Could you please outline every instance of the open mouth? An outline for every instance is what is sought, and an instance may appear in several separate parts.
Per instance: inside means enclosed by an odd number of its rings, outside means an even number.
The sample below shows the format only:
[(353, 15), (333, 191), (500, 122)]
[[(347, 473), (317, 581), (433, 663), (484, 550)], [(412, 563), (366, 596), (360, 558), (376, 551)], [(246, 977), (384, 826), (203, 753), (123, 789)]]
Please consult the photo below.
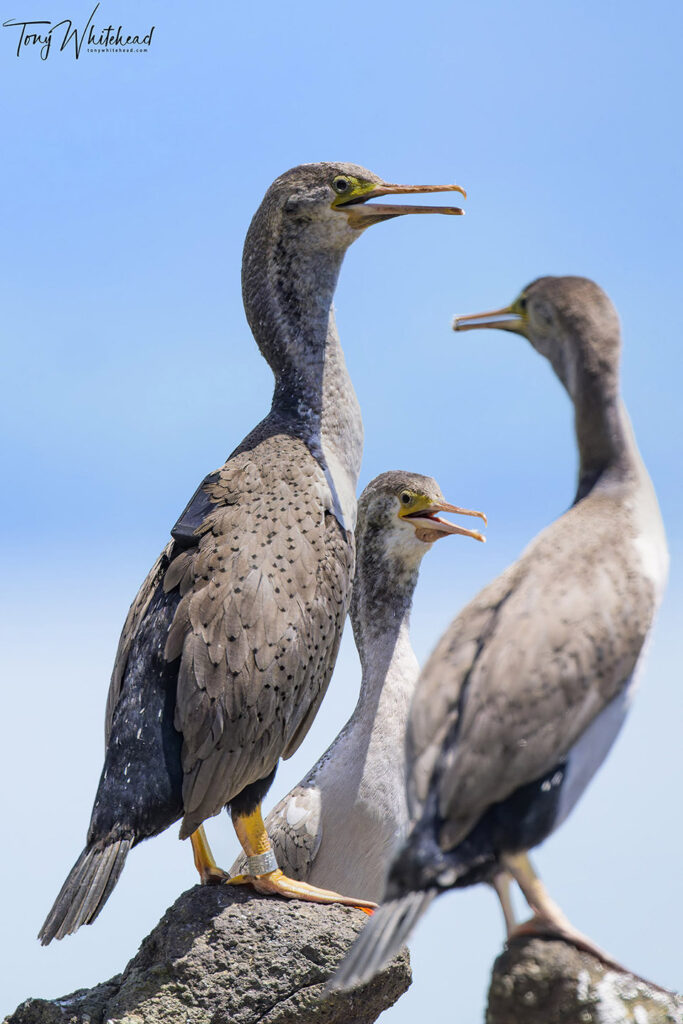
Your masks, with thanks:
[(486, 539), (478, 530), (469, 530), (440, 517), (438, 512), (447, 512), (481, 518), (486, 525), (487, 521), (485, 514), (444, 503), (439, 504), (413, 512), (401, 513), (401, 518), (408, 520), (415, 526), (418, 539), (431, 541), (448, 534), (457, 534), (470, 537), (484, 543)]
[(352, 195), (347, 199), (340, 197), (335, 200), (334, 208), (346, 212), (351, 227), (364, 227), (379, 221), (408, 214), (430, 214), (463, 215), (465, 211), (459, 207), (443, 206), (425, 206), (373, 203), (368, 200), (388, 195), (419, 194), (456, 191), (466, 198), (466, 191), (457, 185), (417, 186), (389, 184), (382, 184), (363, 194)]
[(463, 331), (481, 328), (496, 328), (523, 333), (525, 318), (513, 307), (505, 307), (500, 309), (482, 313), (462, 315), (456, 316), (451, 324), (454, 331)]

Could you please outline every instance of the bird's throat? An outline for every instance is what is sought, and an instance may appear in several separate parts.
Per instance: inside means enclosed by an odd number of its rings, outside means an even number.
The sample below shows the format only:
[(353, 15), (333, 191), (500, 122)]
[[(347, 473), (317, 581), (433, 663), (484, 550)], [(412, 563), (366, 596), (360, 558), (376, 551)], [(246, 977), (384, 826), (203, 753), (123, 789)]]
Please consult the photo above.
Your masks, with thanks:
[(243, 268), (243, 294), (248, 320), (260, 349), (276, 376), (271, 415), (285, 430), (303, 439), (324, 470), (331, 494), (331, 508), (344, 530), (353, 530), (355, 524), (356, 492), (362, 454), (363, 432), (360, 409), (346, 366), (337, 331), (333, 308), (333, 297), (345, 250), (311, 251), (298, 243), (297, 236), (285, 234), (269, 243), (252, 235), (256, 229), (253, 224), (246, 241)]
[(607, 472), (612, 477), (622, 478), (629, 475), (640, 460), (624, 407), (616, 394), (605, 395), (596, 385), (582, 388), (575, 400), (575, 428), (579, 457), (579, 470), (576, 502), (586, 496)]

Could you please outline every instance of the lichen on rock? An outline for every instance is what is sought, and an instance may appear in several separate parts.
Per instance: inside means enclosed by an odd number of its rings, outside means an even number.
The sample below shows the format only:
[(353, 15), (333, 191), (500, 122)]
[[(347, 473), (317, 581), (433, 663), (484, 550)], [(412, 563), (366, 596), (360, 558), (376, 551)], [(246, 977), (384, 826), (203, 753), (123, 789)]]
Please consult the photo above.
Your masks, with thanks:
[(621, 973), (607, 967), (597, 959), (564, 942), (535, 938), (520, 938), (511, 942), (495, 962), (489, 992), (486, 1024), (683, 1024), (683, 999), (627, 973)]

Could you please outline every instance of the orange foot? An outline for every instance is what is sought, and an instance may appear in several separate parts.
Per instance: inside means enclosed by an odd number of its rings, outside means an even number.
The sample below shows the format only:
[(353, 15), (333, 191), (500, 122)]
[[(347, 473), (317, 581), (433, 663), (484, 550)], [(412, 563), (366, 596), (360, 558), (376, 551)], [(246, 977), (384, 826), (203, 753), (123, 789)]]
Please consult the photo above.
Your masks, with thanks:
[(200, 876), (201, 885), (221, 884), (229, 878), (228, 874), (217, 866), (202, 825), (190, 836), (195, 866)]
[(337, 903), (358, 908), (370, 914), (377, 907), (376, 903), (353, 897), (347, 897), (333, 891), (322, 889), (304, 882), (287, 877), (281, 870), (277, 869), (262, 875), (253, 876), (247, 875), (238, 875), (228, 879), (226, 884), (251, 884), (259, 893), (279, 895), (283, 897), (324, 904), (332, 904)]

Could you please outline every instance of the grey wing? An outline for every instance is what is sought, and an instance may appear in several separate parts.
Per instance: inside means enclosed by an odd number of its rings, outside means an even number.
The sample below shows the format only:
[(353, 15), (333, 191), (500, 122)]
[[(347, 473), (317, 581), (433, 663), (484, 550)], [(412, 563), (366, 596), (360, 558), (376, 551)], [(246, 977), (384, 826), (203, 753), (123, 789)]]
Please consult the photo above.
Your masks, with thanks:
[[(279, 866), (289, 877), (304, 881), (309, 880), (313, 864), (322, 840), (321, 792), (316, 785), (298, 785), (270, 811), (265, 823)], [(246, 873), (246, 858), (241, 854), (230, 869), (230, 875)]]
[(484, 644), (494, 629), (500, 608), (510, 595), (516, 583), (515, 567), (512, 567), (481, 591), (463, 610), (445, 631), (420, 675), (411, 707), (407, 735), (409, 773), (408, 790), (412, 819), (418, 817), (420, 807), (426, 799), (430, 782), (447, 740), (457, 728), (460, 716), (463, 691)]
[[(654, 611), (654, 596), (648, 583), (629, 566), (626, 552), (617, 560), (601, 558), (605, 539), (597, 528), (593, 537), (574, 536), (575, 524), (569, 514), (543, 534), (531, 550), (502, 577), (497, 603), (482, 617), (480, 598), (462, 612), (447, 632), (422, 673), (415, 700), (421, 707), (438, 691), (444, 720), (437, 724), (431, 711), (432, 744), (438, 748), (438, 797), (440, 814), (448, 821), (440, 840), (449, 848), (461, 840), (490, 805), (506, 798), (520, 786), (539, 778), (561, 761), (596, 716), (616, 697), (632, 675)], [(470, 640), (466, 657), (463, 653), (462, 637)], [(467, 636), (473, 622), (479, 635)], [(422, 721), (422, 744), (427, 735)]]
[(182, 596), (166, 645), (166, 658), (180, 657), (175, 725), (183, 735), (183, 796), (185, 815), (180, 836), (188, 835), (207, 817), (216, 813), (248, 784), (266, 777), (302, 725), (320, 692), (326, 688), (348, 600), (350, 557), (335, 566), (344, 596), (340, 608), (332, 608), (330, 587), (320, 583), (321, 568), (326, 558), (326, 522), (323, 500), (324, 475), (307, 450), (289, 452), (292, 440), (270, 439), (265, 448), (237, 456), (222, 469), (215, 487), (217, 501), (225, 503), (205, 520), (198, 548), (182, 555), (168, 568), (166, 586), (179, 586)]
[(156, 590), (168, 566), (173, 546), (172, 540), (160, 555), (145, 579), (129, 609), (120, 637), (115, 658), (107, 699), (105, 714), (105, 750), (108, 745), (115, 711), (120, 696), (131, 646), (140, 625), (144, 618)]

